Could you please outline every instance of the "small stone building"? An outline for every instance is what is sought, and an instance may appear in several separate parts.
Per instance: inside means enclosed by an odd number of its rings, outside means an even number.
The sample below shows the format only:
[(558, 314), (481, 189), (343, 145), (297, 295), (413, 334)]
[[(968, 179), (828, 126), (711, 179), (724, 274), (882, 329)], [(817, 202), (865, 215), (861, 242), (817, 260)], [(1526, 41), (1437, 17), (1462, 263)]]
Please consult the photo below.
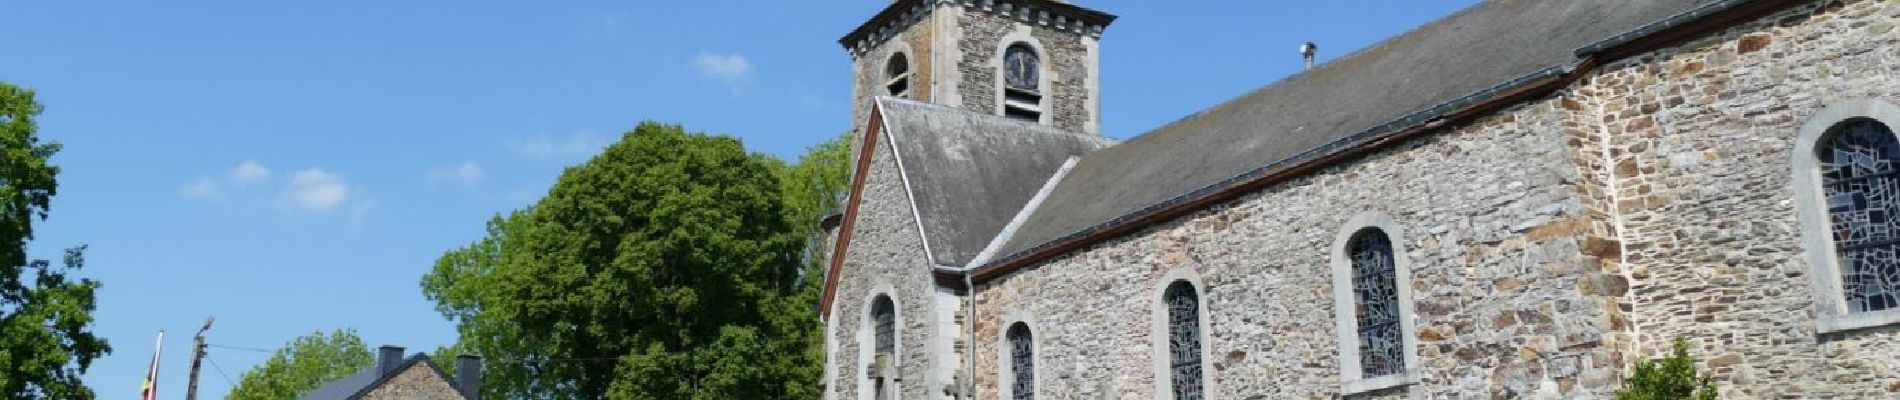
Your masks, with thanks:
[(462, 355), (456, 359), (458, 375), (452, 378), (436, 365), (428, 355), (419, 353), (405, 358), (403, 347), (384, 346), (379, 349), (376, 364), (351, 375), (327, 383), (303, 397), (304, 400), (480, 400), (479, 388), (482, 372), (480, 357)]
[(1900, 394), (1900, 145), (1892, 127), (1900, 120), (1900, 2), (1878, 0), (1490, 0), (1123, 142), (1099, 138), (1099, 41), (1116, 16), (1055, 0), (897, 0), (840, 40), (855, 65), (855, 167), (846, 208), (834, 232), (823, 300), (826, 399), (951, 399), (1610, 398), (1638, 358), (1658, 356), (1680, 337), (1729, 399), (1897, 398)]

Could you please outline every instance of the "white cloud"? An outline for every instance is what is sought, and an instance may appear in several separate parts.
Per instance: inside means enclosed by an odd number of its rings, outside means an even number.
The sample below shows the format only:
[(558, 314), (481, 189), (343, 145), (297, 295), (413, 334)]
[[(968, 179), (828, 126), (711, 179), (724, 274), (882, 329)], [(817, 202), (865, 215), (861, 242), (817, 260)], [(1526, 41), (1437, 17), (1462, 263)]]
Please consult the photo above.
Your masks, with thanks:
[(743, 55), (734, 53), (728, 54), (701, 52), (692, 60), (692, 67), (698, 71), (702, 77), (723, 83), (736, 93), (742, 91), (744, 87), (752, 81), (753, 75), (753, 64)]
[(184, 186), (180, 191), (180, 195), (187, 198), (212, 199), (218, 199), (223, 197), (223, 191), (218, 181), (208, 178), (200, 178)]
[(598, 152), (610, 142), (592, 131), (580, 131), (563, 138), (537, 137), (521, 143), (516, 146), (516, 150), (521, 156), (531, 159), (539, 159), (574, 158), (591, 156)]
[(264, 181), (269, 178), (270, 172), (266, 167), (253, 160), (247, 160), (242, 163), (226, 174), (232, 181), (240, 183), (252, 183)]
[(346, 202), (349, 198), (350, 190), (340, 175), (326, 172), (319, 168), (309, 168), (297, 172), (291, 176), (289, 195), (291, 202), (298, 207), (306, 210), (319, 211), (332, 209)]
[(181, 188), (179, 194), (184, 197), (189, 198), (219, 200), (226, 198), (232, 192), (244, 186), (263, 182), (269, 179), (270, 170), (255, 160), (246, 160), (220, 176), (204, 177), (193, 180)]
[[(302, 169), (279, 178), (262, 163), (255, 160), (246, 160), (223, 173), (195, 179), (182, 186), (178, 192), (181, 197), (227, 205), (272, 204), (287, 210), (327, 211), (350, 207), (351, 220), (359, 225), (369, 207), (355, 188), (350, 187), (341, 175), (315, 167)], [(472, 175), (478, 180), (482, 171), (471, 162), (444, 172), (457, 179)]]
[(481, 181), (485, 176), (479, 164), (473, 161), (466, 161), (461, 164), (435, 167), (428, 170), (427, 174), (430, 180), (436, 182), (449, 182), (472, 186)]

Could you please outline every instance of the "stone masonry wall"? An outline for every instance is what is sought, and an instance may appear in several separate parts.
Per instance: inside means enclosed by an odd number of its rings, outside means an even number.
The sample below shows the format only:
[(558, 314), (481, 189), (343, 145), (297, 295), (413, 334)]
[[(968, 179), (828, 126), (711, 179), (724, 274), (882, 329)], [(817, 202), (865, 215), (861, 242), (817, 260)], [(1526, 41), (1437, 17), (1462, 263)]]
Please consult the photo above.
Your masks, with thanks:
[(429, 366), (422, 363), (416, 363), (405, 369), (362, 397), (365, 400), (465, 400), (464, 396), (451, 385), (449, 381), (440, 375)]
[(910, 79), (909, 99), (928, 102), (932, 99), (930, 83), (933, 76), (931, 69), (932, 26), (927, 19), (906, 26), (896, 37), (870, 49), (852, 61), (853, 69), (853, 97), (854, 106), (849, 125), (854, 132), (865, 128), (872, 106), (872, 99), (889, 94), (885, 85), (888, 81), (885, 68), (892, 55), (902, 51), (909, 62), (912, 75)]
[(1067, 394), (1074, 398), (1155, 399), (1156, 360), (1151, 329), (1162, 278), (1176, 267), (1197, 271), (1205, 285), (1208, 398), (1337, 398), (1341, 385), (1329, 249), (1347, 221), (1366, 210), (1388, 214), (1402, 227), (1400, 251), (1410, 260), (1417, 330), (1420, 382), (1405, 389), (1375, 393), (1373, 398), (1523, 398), (1542, 393), (1601, 399), (1613, 392), (1618, 366), (1613, 349), (1604, 344), (1617, 337), (1612, 319), (1625, 287), (1583, 257), (1588, 221), (1577, 193), (1580, 172), (1564, 139), (1570, 113), (1562, 96), (1533, 101), (1441, 134), (1409, 141), (1351, 163), (1266, 188), (1260, 192), (977, 285), (978, 398), (996, 399), (1001, 315), (1028, 315), (1037, 331), (1042, 395)]
[(1793, 198), (1791, 154), (1801, 125), (1823, 108), (1849, 100), (1874, 99), (1900, 104), (1900, 31), (1900, 5), (1888, 0), (1818, 1), (1728, 29), (1717, 34), (1607, 65), (1583, 87), (1598, 115), (1575, 137), (1583, 167), (1605, 178), (1590, 182), (1587, 192), (1602, 200), (1595, 207), (1622, 226), (1602, 235), (1621, 242), (1604, 248), (1632, 278), (1634, 351), (1647, 356), (1663, 352), (1675, 337), (1687, 338), (1694, 354), (1713, 370), (1725, 398), (1900, 398), (1900, 327), (1891, 326), (1827, 335), (1817, 334), (1811, 277)]
[(865, 381), (866, 364), (860, 361), (860, 330), (865, 338), (871, 338), (866, 324), (871, 293), (879, 284), (886, 284), (896, 292), (891, 295), (897, 307), (900, 392), (897, 398), (908, 399), (937, 398), (943, 392), (929, 387), (930, 337), (936, 317), (931, 306), (935, 290), (908, 197), (886, 136), (876, 145), (853, 231), (828, 318), (834, 346), (827, 359), (835, 373), (828, 385), (834, 399), (859, 400), (859, 385)]
[(1662, 50), (1614, 61), (1563, 91), (1463, 127), (1412, 142), (979, 285), (976, 297), (978, 390), (981, 398), (996, 398), (1001, 316), (1029, 314), (1037, 331), (1041, 391), (1087, 398), (1151, 398), (1156, 378), (1150, 328), (1160, 278), (1176, 267), (1196, 270), (1207, 287), (1210, 398), (1336, 398), (1339, 384), (1327, 248), (1345, 220), (1364, 209), (1387, 213), (1405, 227), (1403, 249), (1412, 265), (1421, 383), (1373, 397), (1457, 398), (1608, 397), (1635, 358), (1658, 355), (1676, 337), (1686, 338), (1703, 367), (1713, 371), (1725, 398), (1890, 398), (1900, 393), (1900, 327), (1889, 326), (1823, 335), (1816, 332), (1813, 291), (1793, 198), (1791, 152), (1800, 126), (1824, 107), (1862, 98), (1900, 103), (1900, 5), (1882, 0), (1817, 1)]
[(1093, 56), (1084, 40), (1094, 40), (1075, 33), (1058, 31), (1036, 25), (1034, 20), (1026, 22), (971, 8), (957, 20), (963, 35), (957, 45), (963, 57), (956, 63), (963, 80), (957, 84), (964, 108), (984, 114), (1000, 114), (1001, 110), (998, 100), (999, 71), (1003, 37), (1015, 31), (1020, 26), (1029, 26), (1031, 36), (1039, 42), (1048, 59), (1042, 60), (1049, 83), (1044, 90), (1043, 104), (1053, 126), (1076, 132), (1090, 132), (1091, 115), (1090, 106), (1090, 76)]

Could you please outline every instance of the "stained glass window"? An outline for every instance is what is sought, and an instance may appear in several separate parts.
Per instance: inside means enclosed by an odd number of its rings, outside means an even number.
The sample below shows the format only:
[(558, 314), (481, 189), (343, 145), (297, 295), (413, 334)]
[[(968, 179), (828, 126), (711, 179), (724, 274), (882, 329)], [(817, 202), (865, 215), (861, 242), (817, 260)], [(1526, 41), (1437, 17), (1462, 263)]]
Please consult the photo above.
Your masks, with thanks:
[(1900, 308), (1900, 219), (1895, 218), (1900, 215), (1900, 142), (1886, 125), (1871, 119), (1845, 122), (1819, 146), (1823, 190), (1830, 216), (1831, 230), (1842, 269), (1842, 289), (1849, 312), (1865, 312)]
[(1173, 398), (1180, 400), (1199, 400), (1203, 398), (1202, 388), (1201, 331), (1200, 333), (1198, 297), (1194, 287), (1186, 282), (1175, 282), (1164, 293), (1164, 300), (1166, 304), (1169, 330), (1169, 349), (1171, 362), (1172, 388)]
[(1397, 374), (1405, 369), (1401, 320), (1392, 245), (1386, 234), (1377, 229), (1365, 229), (1355, 234), (1348, 244), (1348, 252), (1352, 266), (1360, 365), (1362, 377), (1369, 378)]
[(1010, 365), (1013, 381), (1011, 382), (1012, 400), (1031, 400), (1035, 398), (1033, 341), (1030, 330), (1026, 324), (1020, 322), (1011, 326), (1007, 332), (1006, 337), (1010, 350)]

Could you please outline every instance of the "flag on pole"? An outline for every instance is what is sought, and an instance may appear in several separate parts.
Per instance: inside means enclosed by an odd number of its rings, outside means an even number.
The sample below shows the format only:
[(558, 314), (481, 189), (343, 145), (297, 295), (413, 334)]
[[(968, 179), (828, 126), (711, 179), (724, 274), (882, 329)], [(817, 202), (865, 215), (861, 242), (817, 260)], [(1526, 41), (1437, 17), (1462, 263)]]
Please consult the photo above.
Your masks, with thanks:
[(157, 400), (157, 382), (159, 367), (159, 360), (162, 352), (163, 337), (164, 333), (161, 329), (159, 332), (154, 354), (145, 377), (141, 386), (141, 396), (140, 400)]

